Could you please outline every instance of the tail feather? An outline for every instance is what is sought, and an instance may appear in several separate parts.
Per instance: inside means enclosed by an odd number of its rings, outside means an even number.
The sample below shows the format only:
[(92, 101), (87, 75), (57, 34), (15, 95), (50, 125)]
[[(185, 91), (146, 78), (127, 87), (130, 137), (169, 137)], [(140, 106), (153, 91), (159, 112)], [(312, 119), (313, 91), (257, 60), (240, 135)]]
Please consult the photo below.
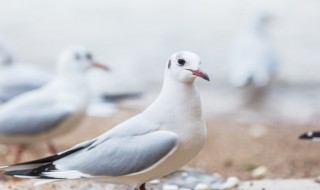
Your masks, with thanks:
[(13, 170), (4, 172), (5, 175), (13, 176), (23, 178), (29, 178), (46, 179), (50, 179), (52, 178), (42, 175), (43, 172), (52, 171), (56, 170), (56, 166), (50, 163), (36, 168), (21, 170)]
[[(44, 180), (46, 181), (38, 181), (38, 185), (55, 181), (63, 180), (64, 179), (68, 179), (68, 177), (57, 175), (61, 173), (56, 167), (54, 163), (58, 160), (63, 158), (69, 155), (84, 149), (88, 147), (97, 140), (93, 139), (88, 141), (81, 143), (75, 146), (68, 150), (59, 153), (55, 155), (40, 159), (28, 162), (21, 163), (8, 166), (4, 166), (0, 167), (0, 172), (2, 172), (6, 175), (12, 176), (20, 178), (35, 179)], [(86, 175), (78, 171), (78, 179)], [(75, 172), (71, 173), (74, 174)]]
[(84, 148), (85, 147), (78, 147), (68, 151), (60, 153), (55, 155), (40, 159), (32, 161), (22, 163), (6, 166), (4, 166), (0, 167), (0, 170), (5, 171), (6, 171), (5, 174), (8, 175), (9, 175), (8, 171), (22, 171), (35, 169), (43, 166), (53, 162), (62, 158), (75, 152), (80, 150)]

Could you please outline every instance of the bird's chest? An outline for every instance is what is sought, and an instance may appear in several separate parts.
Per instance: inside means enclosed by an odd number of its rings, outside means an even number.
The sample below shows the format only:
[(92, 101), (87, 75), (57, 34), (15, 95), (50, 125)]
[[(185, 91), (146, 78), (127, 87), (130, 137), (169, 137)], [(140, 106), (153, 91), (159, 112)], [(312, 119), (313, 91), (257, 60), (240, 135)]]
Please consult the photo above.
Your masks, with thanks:
[(162, 126), (166, 126), (164, 130), (172, 131), (176, 133), (179, 137), (179, 150), (187, 152), (197, 151), (202, 148), (203, 145), (206, 138), (206, 126), (201, 114), (201, 107), (194, 106), (194, 107), (188, 109), (174, 108), (169, 109), (166, 111), (171, 113), (172, 117), (167, 118), (165, 119), (166, 123), (162, 123)]

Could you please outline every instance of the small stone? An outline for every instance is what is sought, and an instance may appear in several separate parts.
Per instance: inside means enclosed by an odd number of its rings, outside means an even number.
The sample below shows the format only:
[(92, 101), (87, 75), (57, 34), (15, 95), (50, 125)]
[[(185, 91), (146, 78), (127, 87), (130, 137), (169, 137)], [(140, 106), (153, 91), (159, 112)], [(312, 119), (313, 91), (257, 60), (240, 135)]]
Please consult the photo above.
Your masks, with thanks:
[(230, 189), (238, 186), (240, 182), (240, 180), (236, 177), (231, 177), (227, 178), (226, 182), (221, 185), (220, 189), (227, 190), (225, 189)]
[(179, 190), (191, 190), (193, 189), (185, 188), (179, 188)]
[(266, 127), (262, 125), (254, 125), (250, 127), (248, 132), (250, 133), (248, 134), (254, 138), (260, 138), (264, 136), (267, 132), (267, 127)]
[(194, 190), (208, 190), (209, 188), (209, 186), (207, 184), (203, 183), (199, 183), (195, 186)]
[(190, 175), (186, 177), (184, 181), (186, 181), (184, 183), (188, 184), (192, 184), (193, 185), (197, 183), (198, 182), (198, 178), (194, 177), (196, 176), (190, 176)]
[(158, 179), (156, 179), (149, 182), (149, 184), (151, 184), (155, 185), (160, 183), (160, 180)]
[(181, 175), (183, 177), (187, 177), (189, 175), (188, 172), (182, 172)]
[(178, 190), (179, 189), (177, 185), (165, 184), (164, 184), (162, 188), (164, 190)]
[(262, 179), (262, 178), (266, 177), (266, 176), (268, 173), (268, 168), (264, 166), (260, 166), (256, 168), (251, 172), (251, 177), (255, 179)]
[(221, 174), (217, 173), (213, 173), (212, 176), (217, 179), (221, 179), (222, 178)]

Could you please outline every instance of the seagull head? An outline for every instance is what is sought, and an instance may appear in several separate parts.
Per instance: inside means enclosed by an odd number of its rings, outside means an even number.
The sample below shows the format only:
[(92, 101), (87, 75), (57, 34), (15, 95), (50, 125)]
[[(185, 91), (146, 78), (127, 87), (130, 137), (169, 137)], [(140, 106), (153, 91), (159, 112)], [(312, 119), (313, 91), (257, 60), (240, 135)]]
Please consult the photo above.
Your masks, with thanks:
[(209, 81), (209, 78), (207, 74), (200, 69), (201, 60), (200, 60), (199, 56), (194, 53), (187, 51), (181, 51), (172, 55), (169, 59), (168, 64), (167, 62), (166, 74), (175, 79), (181, 82), (186, 83), (192, 83), (198, 77), (202, 78), (205, 80)]
[(100, 63), (95, 60), (92, 53), (89, 50), (82, 46), (72, 46), (63, 51), (59, 57), (57, 66), (58, 71), (64, 73), (83, 73), (89, 69), (92, 68), (97, 68), (102, 69), (107, 71), (110, 69), (105, 65)]

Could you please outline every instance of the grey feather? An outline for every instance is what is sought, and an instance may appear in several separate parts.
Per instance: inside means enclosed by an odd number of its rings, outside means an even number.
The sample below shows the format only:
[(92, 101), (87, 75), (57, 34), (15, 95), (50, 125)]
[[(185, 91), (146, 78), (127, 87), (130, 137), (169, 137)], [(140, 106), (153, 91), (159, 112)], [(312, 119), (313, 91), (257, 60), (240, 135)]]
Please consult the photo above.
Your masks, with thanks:
[(70, 107), (67, 107), (60, 104), (57, 104), (53, 97), (47, 97), (43, 99), (36, 99), (33, 101), (20, 103), (13, 106), (3, 106), (0, 110), (0, 135), (25, 135), (40, 134), (50, 130), (59, 124), (67, 118), (73, 111)]
[(0, 101), (6, 102), (7, 101), (17, 96), (26, 92), (34, 90), (39, 88), (46, 84), (53, 79), (52, 75), (41, 70), (33, 67), (31, 66), (17, 65), (13, 64), (14, 65), (3, 66), (0, 70)]
[(175, 133), (164, 131), (157, 131), (142, 135), (118, 138), (113, 138), (106, 141), (91, 149), (85, 149), (61, 159), (53, 163), (56, 167), (58, 169), (62, 171), (71, 170), (79, 171), (86, 174), (97, 176), (118, 176), (130, 174), (142, 171), (152, 166), (166, 156), (174, 148), (177, 143), (178, 139)]

